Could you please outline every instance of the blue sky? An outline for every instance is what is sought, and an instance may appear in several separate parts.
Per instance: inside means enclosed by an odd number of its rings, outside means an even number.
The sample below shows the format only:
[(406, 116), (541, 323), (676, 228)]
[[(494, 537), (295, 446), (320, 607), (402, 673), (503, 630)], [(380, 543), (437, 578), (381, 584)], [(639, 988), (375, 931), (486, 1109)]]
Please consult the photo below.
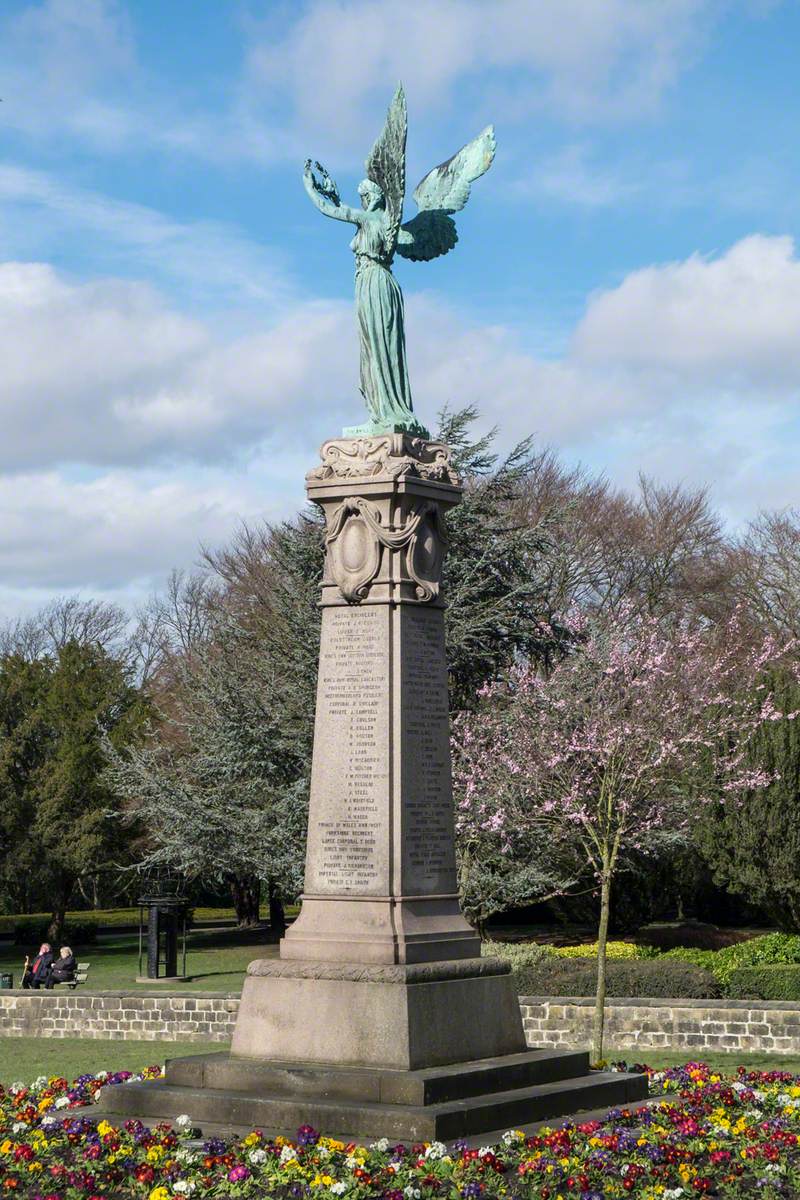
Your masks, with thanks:
[(496, 161), (457, 220), (461, 240), (453, 253), (432, 263), (395, 265), (407, 298), (409, 354), (416, 408), (429, 424), (442, 404), (475, 403), (507, 444), (529, 432), (627, 487), (641, 470), (665, 480), (709, 485), (713, 500), (734, 526), (763, 507), (800, 506), (800, 263), (798, 259), (800, 2), (773, 0), (267, 0), (1, 0), (0, 28), (0, 617), (26, 612), (51, 595), (76, 591), (134, 603), (159, 586), (171, 566), (192, 567), (200, 544), (220, 544), (241, 519), (289, 515), (302, 500), (302, 479), (321, 441), (360, 419), (348, 230), (318, 216), (299, 182), (305, 157), (321, 158), (351, 199), (398, 78), (409, 97), (409, 184), (493, 121), (499, 138)]

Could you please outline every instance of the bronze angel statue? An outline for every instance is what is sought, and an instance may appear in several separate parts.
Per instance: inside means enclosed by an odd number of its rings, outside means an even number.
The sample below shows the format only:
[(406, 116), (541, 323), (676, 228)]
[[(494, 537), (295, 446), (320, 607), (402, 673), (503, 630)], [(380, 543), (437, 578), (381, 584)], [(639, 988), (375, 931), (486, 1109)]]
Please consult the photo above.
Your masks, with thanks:
[(356, 225), (356, 234), (349, 245), (356, 258), (355, 292), (360, 341), (360, 386), (370, 418), (366, 424), (344, 431), (347, 436), (406, 431), (425, 437), (429, 436), (414, 414), (406, 360), (403, 295), (390, 269), (395, 253), (414, 261), (427, 261), (449, 252), (458, 240), (452, 214), (464, 208), (470, 194), (470, 185), (490, 168), (496, 148), (493, 126), (489, 126), (450, 159), (428, 173), (413, 192), (419, 211), (413, 219), (403, 224), (407, 114), (402, 85), (395, 93), (383, 130), (374, 145), (366, 163), (366, 177), (358, 187), (361, 209), (342, 205), (335, 182), (319, 162), (305, 164), (304, 183), (308, 195), (324, 215)]

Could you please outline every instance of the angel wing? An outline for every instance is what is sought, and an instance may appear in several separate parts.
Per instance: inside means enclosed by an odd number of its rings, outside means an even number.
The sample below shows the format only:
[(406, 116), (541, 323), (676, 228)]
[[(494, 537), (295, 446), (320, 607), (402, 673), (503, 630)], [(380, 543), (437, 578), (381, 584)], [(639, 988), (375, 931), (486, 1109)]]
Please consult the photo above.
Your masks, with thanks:
[(388, 220), (387, 247), (389, 254), (393, 252), (402, 218), (402, 211), (405, 189), (405, 166), (407, 127), (407, 109), (403, 88), (400, 83), (389, 108), (383, 130), (375, 142), (365, 164), (367, 177), (380, 186), (383, 192)]
[(454, 247), (458, 239), (455, 223), (450, 214), (462, 210), (469, 197), (472, 183), (488, 170), (493, 160), (496, 148), (494, 128), (490, 125), (451, 158), (428, 173), (417, 186), (413, 194), (420, 210), (416, 217), (402, 226), (398, 235), (397, 252), (411, 260), (426, 261), (446, 253)]

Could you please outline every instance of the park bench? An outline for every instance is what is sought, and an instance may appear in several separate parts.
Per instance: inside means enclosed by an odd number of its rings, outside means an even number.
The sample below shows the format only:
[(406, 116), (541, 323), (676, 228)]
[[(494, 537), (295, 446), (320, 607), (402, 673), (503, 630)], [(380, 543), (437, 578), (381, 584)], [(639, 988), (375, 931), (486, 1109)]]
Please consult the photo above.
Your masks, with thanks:
[(90, 962), (78, 962), (75, 977), (73, 980), (53, 984), (54, 988), (64, 987), (73, 990), (80, 984), (86, 983), (90, 966)]

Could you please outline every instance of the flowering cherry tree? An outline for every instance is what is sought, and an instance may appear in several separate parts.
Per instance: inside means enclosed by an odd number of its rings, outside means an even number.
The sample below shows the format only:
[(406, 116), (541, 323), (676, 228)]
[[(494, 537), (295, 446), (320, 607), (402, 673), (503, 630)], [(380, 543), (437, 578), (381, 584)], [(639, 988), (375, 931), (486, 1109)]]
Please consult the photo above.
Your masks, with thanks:
[(602, 1058), (606, 955), (612, 882), (628, 851), (652, 852), (659, 843), (685, 839), (697, 807), (725, 798), (733, 803), (746, 792), (771, 782), (764, 771), (752, 768), (747, 746), (760, 723), (787, 715), (780, 713), (767, 683), (766, 667), (786, 659), (792, 647), (781, 646), (771, 637), (747, 643), (736, 619), (713, 632), (624, 610), (593, 626), (574, 620), (582, 645), (547, 676), (521, 666), (505, 681), (484, 686), (478, 711), (461, 715), (454, 725), (455, 780), (458, 794), (457, 825), (462, 841), (477, 830), (492, 830), (510, 856), (521, 840), (538, 847), (544, 876), (548, 859), (562, 860), (575, 850), (594, 876), (600, 891), (597, 986), (593, 1036), (593, 1060)]

